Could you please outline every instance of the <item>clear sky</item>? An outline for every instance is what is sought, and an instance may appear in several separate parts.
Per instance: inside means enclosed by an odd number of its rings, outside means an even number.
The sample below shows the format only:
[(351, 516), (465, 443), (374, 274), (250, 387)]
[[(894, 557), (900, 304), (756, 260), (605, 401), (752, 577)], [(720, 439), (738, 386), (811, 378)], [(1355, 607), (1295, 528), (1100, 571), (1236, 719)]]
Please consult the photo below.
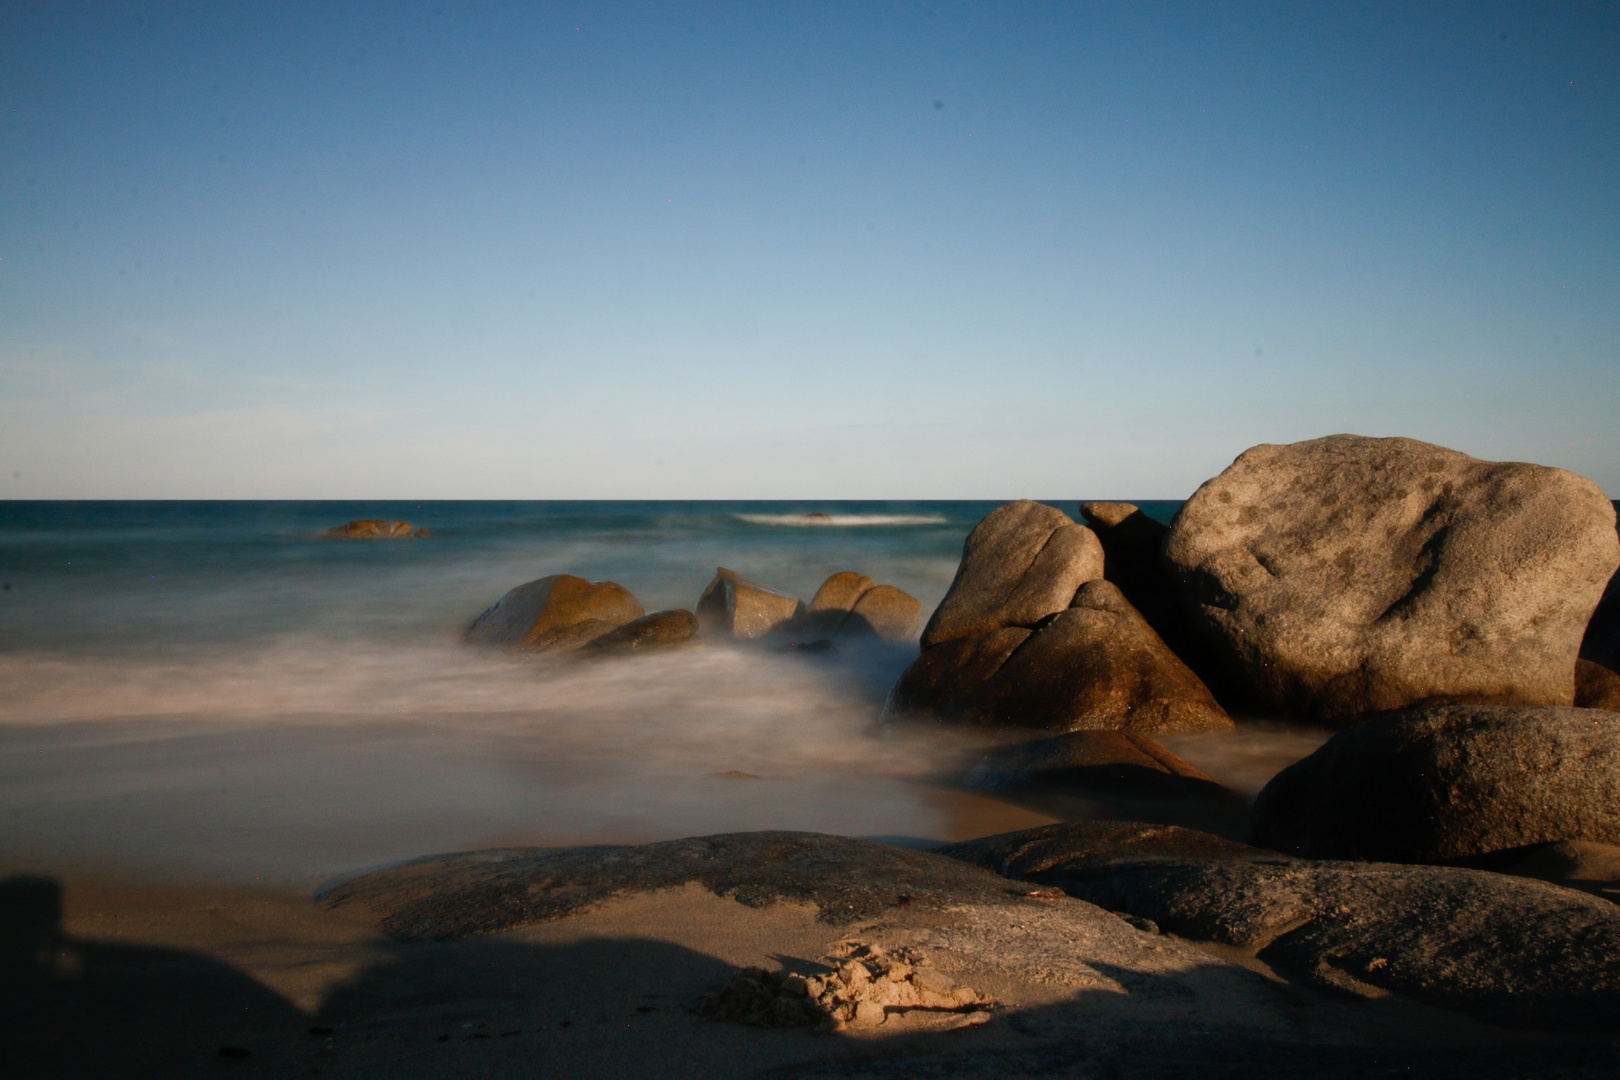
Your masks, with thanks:
[(1247, 446), (1345, 432), (1419, 437), (1477, 455), (1571, 467), (1620, 495), (1620, 3), (451, 3), (10, 3), (0, 13), (0, 498), (820, 498), (1183, 497)]

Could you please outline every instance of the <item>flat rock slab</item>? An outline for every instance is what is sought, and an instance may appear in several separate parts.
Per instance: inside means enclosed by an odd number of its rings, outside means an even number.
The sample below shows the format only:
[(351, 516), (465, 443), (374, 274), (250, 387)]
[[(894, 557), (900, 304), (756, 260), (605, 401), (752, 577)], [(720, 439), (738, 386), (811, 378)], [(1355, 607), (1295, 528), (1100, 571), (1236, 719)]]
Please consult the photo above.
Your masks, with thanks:
[(1603, 900), (1543, 882), (1464, 868), (1316, 861), (1249, 855), (1081, 862), (1023, 875), (1025, 880), (1054, 885), (1075, 897), (1146, 920), (1181, 937), (1239, 947), (1288, 975), (1319, 988), (1369, 995), (1391, 992), (1502, 1023), (1552, 1027), (1612, 1028), (1620, 1017), (1620, 908)]
[(1022, 891), (999, 877), (934, 854), (850, 838), (811, 833), (769, 831), (713, 835), (630, 847), (518, 848), (439, 856), (367, 874), (326, 891), (320, 899), (330, 907), (357, 903), (376, 913), (383, 932), (399, 940), (440, 940), (492, 933), (576, 914), (615, 896), (678, 887), (692, 881), (751, 907), (783, 902), (815, 904), (826, 923), (845, 924), (902, 908), (933, 911), (950, 904), (1017, 902)]
[(1258, 796), (1253, 811), (1254, 839), (1268, 848), (1308, 857), (1372, 859), (1401, 862), (1445, 862), (1566, 839), (1620, 844), (1620, 716), (1606, 710), (1455, 706), (1388, 715), (1333, 737), (1317, 751), (1279, 773)]

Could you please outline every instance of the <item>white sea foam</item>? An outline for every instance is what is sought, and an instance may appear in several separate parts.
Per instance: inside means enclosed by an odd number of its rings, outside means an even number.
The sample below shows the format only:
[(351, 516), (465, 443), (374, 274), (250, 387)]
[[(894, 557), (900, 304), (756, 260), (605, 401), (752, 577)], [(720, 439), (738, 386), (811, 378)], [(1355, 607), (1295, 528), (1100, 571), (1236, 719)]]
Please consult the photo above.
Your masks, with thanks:
[(748, 514), (740, 513), (735, 515), (737, 519), (753, 524), (775, 526), (802, 527), (908, 526), (942, 524), (949, 520), (941, 515), (843, 514)]

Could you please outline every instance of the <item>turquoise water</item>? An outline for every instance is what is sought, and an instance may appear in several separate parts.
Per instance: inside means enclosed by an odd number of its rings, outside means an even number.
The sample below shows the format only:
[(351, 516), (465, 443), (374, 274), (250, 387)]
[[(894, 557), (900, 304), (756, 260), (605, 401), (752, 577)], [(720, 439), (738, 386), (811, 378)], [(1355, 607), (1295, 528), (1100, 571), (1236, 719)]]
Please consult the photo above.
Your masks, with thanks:
[[(558, 664), (460, 645), (460, 630), (511, 586), (559, 571), (622, 583), (650, 610), (693, 606), (719, 564), (806, 599), (831, 572), (856, 570), (915, 594), (930, 611), (950, 585), (964, 536), (995, 502), (812, 503), (264, 503), (229, 503), (0, 503), (0, 859), (13, 869), (106, 871), (165, 879), (255, 880), (307, 887), (331, 875), (431, 852), (515, 843), (634, 842), (737, 829), (791, 828), (938, 841), (1037, 823), (1028, 813), (941, 785), (980, 736), (946, 730), (884, 731), (874, 723), (887, 687), (916, 653), (915, 645), (848, 647), (831, 659), (716, 646), (602, 664)], [(400, 518), (432, 530), (427, 539), (351, 542), (319, 539), (324, 528), (360, 517)], [(805, 512), (828, 513), (834, 524), (804, 525)], [(1166, 521), (1177, 503), (1142, 504)], [(1077, 499), (1052, 502), (1074, 516)]]

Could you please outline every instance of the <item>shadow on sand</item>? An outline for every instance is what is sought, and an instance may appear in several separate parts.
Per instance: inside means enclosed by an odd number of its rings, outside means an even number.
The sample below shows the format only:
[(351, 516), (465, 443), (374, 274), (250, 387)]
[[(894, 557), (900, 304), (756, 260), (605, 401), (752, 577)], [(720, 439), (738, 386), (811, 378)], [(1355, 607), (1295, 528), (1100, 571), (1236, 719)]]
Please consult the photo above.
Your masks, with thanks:
[[(1578, 1041), (1514, 1040), (1491, 1046), (1381, 1045), (1371, 1028), (1360, 1045), (1314, 1046), (1295, 1036), (1204, 1019), (1200, 992), (1181, 981), (1099, 967), (1126, 992), (1083, 991), (1064, 1004), (1011, 1013), (976, 1031), (859, 1040), (794, 1029), (759, 1029), (699, 1020), (689, 1010), (699, 996), (730, 981), (731, 965), (683, 947), (648, 940), (594, 939), (542, 946), (502, 937), (426, 943), (378, 943), (376, 962), (332, 990), (313, 1017), (226, 964), (187, 952), (75, 940), (61, 931), (61, 887), (50, 878), (20, 877), (0, 881), (0, 983), (4, 1005), (0, 1031), (0, 1075), (15, 1079), (356, 1076), (369, 1078), (512, 1077), (972, 1077), (1176, 1078), (1299, 1077), (1314, 1080), (1376, 1076), (1594, 1078), (1611, 1075), (1614, 1047)], [(1299, 992), (1280, 986), (1279, 1003)], [(790, 967), (813, 963), (783, 956)]]

